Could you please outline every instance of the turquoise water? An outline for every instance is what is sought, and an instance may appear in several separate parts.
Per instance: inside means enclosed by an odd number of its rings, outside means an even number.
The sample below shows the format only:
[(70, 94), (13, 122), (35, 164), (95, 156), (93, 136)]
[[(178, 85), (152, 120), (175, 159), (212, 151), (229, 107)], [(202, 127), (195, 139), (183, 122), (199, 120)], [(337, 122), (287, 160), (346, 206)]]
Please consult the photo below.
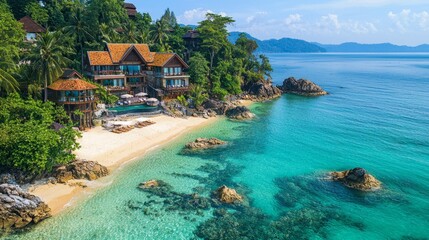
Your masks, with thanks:
[[(90, 197), (57, 216), (45, 221), (26, 233), (8, 237), (12, 239), (191, 239), (200, 237), (222, 239), (215, 233), (222, 233), (224, 239), (322, 239), (428, 239), (429, 233), (429, 54), (269, 54), (274, 70), (273, 78), (276, 83), (289, 76), (304, 77), (315, 81), (332, 94), (315, 98), (286, 95), (276, 101), (254, 104), (252, 108), (258, 118), (249, 122), (236, 122), (224, 120), (188, 134), (138, 160), (126, 165), (116, 173), (102, 180), (107, 186), (98, 190)], [(234, 187), (247, 198), (250, 207), (227, 209), (227, 214), (221, 214), (212, 207), (204, 209), (177, 208), (186, 195), (161, 197), (136, 189), (139, 183), (151, 179), (160, 179), (171, 185), (174, 194), (198, 192), (202, 197), (208, 197), (212, 191), (222, 184)], [(324, 179), (326, 172), (359, 167), (365, 168), (383, 182), (383, 189), (378, 192), (360, 193)], [(228, 146), (204, 153), (191, 154), (182, 151), (183, 144), (197, 137), (216, 137), (229, 141)]]
[(141, 104), (139, 105), (118, 106), (110, 108), (108, 109), (119, 114), (131, 113), (148, 112), (152, 112), (158, 110), (158, 107), (154, 107), (143, 104)]

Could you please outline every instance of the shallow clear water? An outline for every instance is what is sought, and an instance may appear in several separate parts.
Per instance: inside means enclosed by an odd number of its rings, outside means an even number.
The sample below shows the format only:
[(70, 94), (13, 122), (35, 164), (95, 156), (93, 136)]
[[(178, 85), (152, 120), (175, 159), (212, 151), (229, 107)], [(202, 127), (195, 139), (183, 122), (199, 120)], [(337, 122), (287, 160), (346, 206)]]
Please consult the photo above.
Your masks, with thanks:
[[(330, 92), (328, 96), (309, 98), (291, 95), (286, 95), (275, 101), (253, 105), (252, 110), (258, 115), (257, 119), (249, 122), (237, 122), (221, 120), (215, 124), (193, 132), (149, 154), (142, 159), (126, 165), (117, 173), (103, 180), (107, 186), (97, 191), (90, 197), (56, 217), (44, 221), (29, 232), (8, 237), (13, 239), (191, 239), (198, 235), (208, 238), (207, 233), (202, 234), (198, 225), (210, 230), (213, 208), (201, 210), (190, 209), (171, 209), (171, 201), (137, 189), (138, 183), (152, 179), (159, 179), (171, 184), (174, 192), (181, 193), (199, 192), (201, 196), (208, 197), (211, 191), (222, 184), (233, 186), (249, 200), (250, 206), (261, 210), (263, 218), (242, 209), (228, 210), (237, 214), (235, 229), (241, 234), (245, 233), (248, 239), (280, 238), (273, 226), (282, 226), (279, 231), (291, 233), (283, 238), (298, 239), (427, 239), (429, 235), (429, 54), (269, 54), (274, 69), (273, 78), (278, 83), (288, 76), (303, 77), (313, 80)], [(359, 166), (366, 169), (383, 182), (383, 190), (372, 193), (360, 193), (324, 179), (326, 172), (334, 170), (344, 170)], [(183, 145), (197, 137), (216, 137), (229, 141), (228, 146), (205, 153), (191, 154), (182, 152)], [(219, 233), (229, 226), (224, 217), (217, 217), (214, 224)], [(230, 232), (223, 237), (239, 239), (245, 237)]]

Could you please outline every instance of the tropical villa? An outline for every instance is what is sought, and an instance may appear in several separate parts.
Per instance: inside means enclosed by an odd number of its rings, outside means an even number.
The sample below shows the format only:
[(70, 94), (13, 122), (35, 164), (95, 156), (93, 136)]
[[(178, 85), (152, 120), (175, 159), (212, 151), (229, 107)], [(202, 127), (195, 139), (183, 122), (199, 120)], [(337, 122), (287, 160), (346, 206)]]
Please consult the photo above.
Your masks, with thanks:
[(31, 18), (29, 16), (25, 16), (19, 20), (23, 25), (23, 29), (25, 30), (26, 34), (25, 41), (31, 42), (35, 40), (38, 33), (39, 34), (47, 31), (46, 30), (46, 29), (36, 22)]
[(135, 18), (137, 14), (137, 10), (134, 4), (130, 3), (124, 3), (124, 7), (127, 12), (127, 14), (129, 18)]
[(107, 43), (105, 51), (87, 51), (89, 64), (86, 74), (92, 79), (103, 86), (111, 93), (118, 96), (125, 94), (134, 94), (142, 92), (148, 93), (150, 96), (158, 98), (173, 98), (186, 93), (189, 89), (189, 76), (183, 71), (190, 67), (177, 54), (173, 53), (159, 53), (151, 52), (147, 44), (125, 44)]
[[(95, 90), (98, 87), (86, 81), (82, 80), (82, 77), (76, 70), (66, 69), (60, 78), (48, 87), (48, 99), (58, 105), (63, 106), (68, 115), (72, 118), (73, 121), (79, 121), (81, 127), (85, 128), (92, 126), (92, 120), (98, 98), (96, 97)], [(75, 114), (78, 109), (83, 114), (81, 115)]]

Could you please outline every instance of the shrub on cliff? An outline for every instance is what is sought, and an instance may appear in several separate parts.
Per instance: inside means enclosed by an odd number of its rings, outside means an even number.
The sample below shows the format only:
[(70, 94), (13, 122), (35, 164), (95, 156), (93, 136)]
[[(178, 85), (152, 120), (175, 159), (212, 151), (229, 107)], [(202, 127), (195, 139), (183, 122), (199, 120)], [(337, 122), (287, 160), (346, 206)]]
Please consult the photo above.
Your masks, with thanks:
[(79, 133), (73, 130), (70, 119), (66, 114), (63, 108), (54, 106), (51, 102), (46, 102), (31, 100), (23, 100), (16, 93), (6, 98), (0, 98), (0, 170), (5, 171), (15, 170), (22, 171), (33, 176), (39, 175), (51, 170), (54, 165), (67, 163), (75, 158), (71, 152), (79, 147), (75, 139)]

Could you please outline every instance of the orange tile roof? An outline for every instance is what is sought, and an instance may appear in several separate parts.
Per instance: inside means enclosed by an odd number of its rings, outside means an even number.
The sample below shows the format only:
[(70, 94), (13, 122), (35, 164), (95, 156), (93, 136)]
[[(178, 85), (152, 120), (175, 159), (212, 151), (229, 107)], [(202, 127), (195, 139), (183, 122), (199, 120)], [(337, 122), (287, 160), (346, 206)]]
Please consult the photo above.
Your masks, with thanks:
[(143, 57), (144, 59), (147, 63), (152, 62), (153, 62), (155, 53), (150, 52), (149, 46), (146, 44), (134, 44), (134, 46), (139, 52)]
[(168, 60), (172, 58), (173, 56), (177, 56), (182, 63), (187, 67), (187, 64), (177, 55), (173, 53), (162, 53), (150, 52), (149, 46), (146, 44), (126, 44), (108, 43), (107, 46), (108, 51), (88, 51), (88, 56), (90, 65), (112, 65), (117, 64), (134, 48), (149, 66), (162, 66), (166, 64)]
[(154, 66), (161, 67), (165, 65), (175, 54), (173, 53), (155, 53), (154, 59), (153, 62), (152, 62), (147, 65), (151, 66)]
[(174, 53), (155, 53), (154, 59), (153, 62), (149, 63), (148, 66), (163, 67), (166, 63), (167, 65), (168, 61), (175, 57), (182, 63), (185, 68), (186, 68), (190, 67), (185, 63), (181, 57)]
[(56, 81), (47, 88), (58, 91), (75, 90), (84, 90), (97, 89), (97, 86), (94, 85), (90, 83), (80, 79), (70, 79), (64, 80), (66, 79), (61, 79)]
[(119, 62), (123, 57), (124, 55), (131, 46), (131, 44), (116, 44), (108, 43), (107, 46), (109, 52), (113, 63), (119, 63)]
[(112, 59), (111, 58), (108, 51), (88, 51), (88, 56), (90, 65), (113, 65)]

